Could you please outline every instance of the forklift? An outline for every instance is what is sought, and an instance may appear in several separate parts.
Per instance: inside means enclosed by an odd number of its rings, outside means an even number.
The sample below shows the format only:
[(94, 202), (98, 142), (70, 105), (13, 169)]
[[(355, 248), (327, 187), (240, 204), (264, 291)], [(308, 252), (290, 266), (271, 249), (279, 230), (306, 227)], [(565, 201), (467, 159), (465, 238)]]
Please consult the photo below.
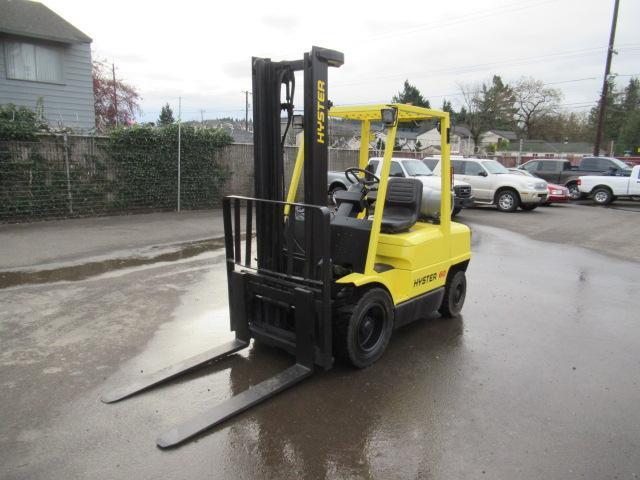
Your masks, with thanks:
[[(252, 340), (283, 349), (295, 357), (295, 363), (281, 373), (250, 388), (161, 435), (156, 442), (160, 448), (173, 447), (217, 425), (309, 377), (317, 369), (330, 370), (336, 358), (363, 369), (381, 358), (395, 329), (438, 312), (444, 316), (459, 315), (467, 293), (465, 273), (470, 259), (470, 229), (451, 220), (450, 128), (449, 113), (403, 104), (333, 106), (328, 99), (328, 69), (344, 64), (343, 53), (314, 46), (301, 60), (277, 62), (267, 58), (252, 58), (254, 140), (255, 198), (231, 195), (222, 200), (231, 331), (236, 332), (234, 340), (155, 373), (140, 376), (130, 384), (104, 394), (101, 401), (111, 404), (248, 347)], [(389, 174), (397, 127), (402, 122), (439, 121), (442, 161), (440, 216), (428, 221), (420, 217), (422, 182), (412, 178), (390, 178)], [(347, 169), (344, 175), (354, 182), (349, 189), (335, 194), (336, 211), (328, 209), (327, 182), (330, 117), (361, 122), (359, 166)], [(284, 147), (286, 136), (294, 121), (295, 74), (303, 71), (304, 89), (303, 141), (298, 151), (289, 186), (285, 189)], [(380, 127), (386, 130), (386, 145), (380, 178), (367, 170), (371, 129)], [(283, 133), (281, 123), (282, 111), (288, 118)]]

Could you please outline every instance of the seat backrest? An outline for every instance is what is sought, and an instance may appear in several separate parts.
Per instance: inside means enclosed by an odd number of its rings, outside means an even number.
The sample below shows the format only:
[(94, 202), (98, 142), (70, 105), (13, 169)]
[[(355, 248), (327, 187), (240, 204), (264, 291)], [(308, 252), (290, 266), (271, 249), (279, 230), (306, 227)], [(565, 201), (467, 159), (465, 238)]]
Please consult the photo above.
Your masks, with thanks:
[(385, 233), (396, 233), (407, 230), (418, 221), (421, 206), (423, 185), (420, 180), (413, 178), (390, 178), (388, 184), (385, 205), (383, 214), (381, 230)]

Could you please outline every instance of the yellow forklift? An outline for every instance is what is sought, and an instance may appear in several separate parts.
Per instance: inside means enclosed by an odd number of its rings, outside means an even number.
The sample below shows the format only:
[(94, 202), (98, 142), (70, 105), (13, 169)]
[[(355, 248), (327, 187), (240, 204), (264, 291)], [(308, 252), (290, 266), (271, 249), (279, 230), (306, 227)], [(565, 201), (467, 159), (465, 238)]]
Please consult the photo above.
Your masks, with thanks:
[[(237, 337), (232, 341), (157, 372), (134, 379), (131, 384), (104, 394), (102, 400), (106, 403), (118, 401), (249, 346), (251, 339), (289, 351), (295, 358), (295, 364), (275, 376), (239, 394), (160, 436), (156, 443), (163, 448), (175, 446), (261, 402), (311, 375), (316, 368), (330, 369), (336, 357), (362, 369), (382, 357), (394, 329), (438, 312), (445, 316), (459, 315), (466, 295), (465, 272), (470, 259), (470, 229), (451, 220), (450, 128), (449, 113), (402, 104), (391, 104), (333, 107), (328, 99), (328, 68), (343, 65), (343, 53), (314, 46), (301, 60), (276, 62), (263, 58), (252, 58), (254, 139), (255, 197), (228, 196), (223, 199), (223, 212), (231, 329)], [(390, 178), (389, 173), (398, 124), (428, 120), (440, 122), (442, 176), (439, 217), (428, 221), (420, 217), (422, 182), (412, 178)], [(337, 207), (334, 212), (327, 207), (328, 147), (330, 143), (329, 117), (361, 122), (361, 142), (358, 167), (348, 168), (344, 174), (354, 182), (350, 188), (335, 195)], [(304, 71), (304, 139), (297, 156), (289, 185), (285, 190), (284, 144), (287, 133), (297, 119), (294, 115), (295, 71)], [(365, 169), (370, 155), (368, 141), (372, 128), (385, 128), (387, 137), (380, 178)], [(281, 114), (284, 110), (288, 120), (282, 133)]]

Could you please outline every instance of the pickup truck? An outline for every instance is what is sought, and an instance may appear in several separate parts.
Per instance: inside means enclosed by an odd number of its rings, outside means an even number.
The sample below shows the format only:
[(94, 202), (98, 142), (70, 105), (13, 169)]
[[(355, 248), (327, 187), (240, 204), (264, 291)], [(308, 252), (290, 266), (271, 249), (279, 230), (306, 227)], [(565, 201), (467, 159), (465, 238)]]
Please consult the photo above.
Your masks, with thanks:
[(633, 197), (640, 196), (640, 165), (636, 165), (631, 170), (629, 176), (623, 175), (613, 176), (609, 175), (599, 176), (580, 176), (577, 181), (578, 187), (581, 193), (591, 197), (597, 204), (606, 205), (614, 201), (620, 197)]
[[(501, 164), (494, 160), (471, 158), (451, 160), (455, 181), (460, 180), (470, 183), (474, 192), (476, 204), (495, 205), (500, 212), (513, 212), (519, 207), (523, 210), (528, 211), (533, 210), (546, 201), (548, 193), (547, 182), (541, 179), (529, 177), (511, 173)], [(439, 176), (441, 172), (441, 167), (439, 162), (434, 169), (434, 174)]]
[(522, 165), (521, 168), (551, 183), (567, 186), (572, 199), (578, 199), (582, 196), (577, 184), (577, 179), (581, 176), (626, 175), (630, 175), (630, 167), (623, 162), (615, 158), (607, 157), (583, 157), (577, 167), (572, 166), (569, 160), (559, 159), (546, 159), (532, 160)]
[[(434, 218), (439, 214), (440, 204), (440, 190), (441, 182), (440, 178), (434, 177), (430, 169), (419, 160), (402, 158), (392, 158), (390, 169), (390, 177), (411, 177), (418, 178), (423, 184), (423, 196), (421, 212), (425, 217)], [(471, 207), (475, 204), (471, 186), (467, 183), (459, 181), (454, 181), (453, 189), (452, 218), (459, 213), (462, 208)], [(328, 187), (329, 203), (334, 204), (333, 197), (337, 191), (345, 190), (351, 185), (351, 181), (346, 178), (344, 172), (328, 171)], [(369, 161), (366, 169), (379, 176), (382, 163), (380, 157), (372, 157)]]

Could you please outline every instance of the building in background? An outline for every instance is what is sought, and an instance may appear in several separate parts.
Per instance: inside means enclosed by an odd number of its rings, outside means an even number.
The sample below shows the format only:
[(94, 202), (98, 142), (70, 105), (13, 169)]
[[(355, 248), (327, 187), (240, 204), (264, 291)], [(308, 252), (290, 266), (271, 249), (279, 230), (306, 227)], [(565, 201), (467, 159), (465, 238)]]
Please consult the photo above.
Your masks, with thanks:
[(69, 127), (76, 131), (87, 131), (95, 127), (94, 99), (92, 77), (92, 64), (90, 47), (92, 39), (41, 3), (24, 0), (0, 0), (0, 105), (11, 103), (36, 110), (40, 102), (43, 117), (53, 127)]

